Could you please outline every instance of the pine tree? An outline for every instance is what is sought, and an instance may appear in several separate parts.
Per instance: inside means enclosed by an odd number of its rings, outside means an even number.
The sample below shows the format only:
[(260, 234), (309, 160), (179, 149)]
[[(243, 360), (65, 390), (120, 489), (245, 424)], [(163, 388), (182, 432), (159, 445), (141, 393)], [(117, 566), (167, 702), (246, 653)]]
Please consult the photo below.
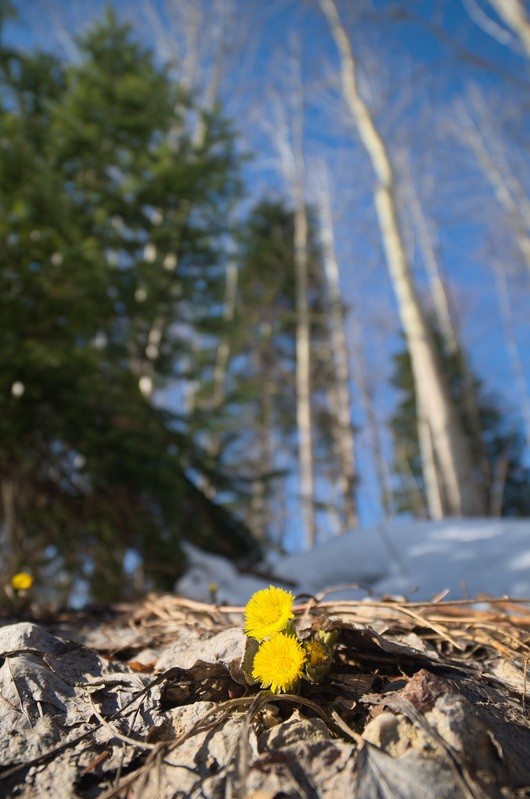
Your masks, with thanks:
[[(434, 336), (449, 385), (452, 398), (459, 409), (461, 421), (469, 444), (477, 485), (481, 486), (485, 506), (491, 516), (530, 516), (530, 471), (523, 463), (525, 443), (522, 433), (503, 410), (494, 395), (486, 390), (483, 381), (472, 373), (465, 376), (461, 353), (444, 351), (442, 336), (434, 331)], [(415, 396), (409, 355), (405, 349), (394, 357), (395, 367), (392, 383), (403, 395), (391, 422), (394, 445), (394, 471), (399, 484), (394, 495), (398, 512), (410, 512), (418, 516), (424, 515), (427, 505), (422, 473), (419, 445)], [(464, 392), (472, 390), (476, 399), (480, 428), (480, 439), (477, 439), (477, 429), (467, 416)], [(484, 457), (488, 467), (484, 473)]]
[[(74, 66), (62, 64), (49, 55), (3, 52), (0, 134), (0, 342), (0, 471), (5, 571), (52, 562), (74, 581), (85, 580), (100, 600), (129, 593), (132, 579), (124, 571), (124, 557), (132, 554), (141, 564), (148, 586), (170, 589), (183, 564), (182, 537), (232, 557), (256, 551), (247, 529), (234, 516), (205, 497), (195, 483), (204, 470), (229, 493), (233, 487), (204, 456), (196, 430), (186, 414), (171, 412), (153, 402), (153, 390), (164, 387), (177, 393), (191, 379), (200, 381), (222, 324), (219, 311), (224, 271), (224, 241), (231, 206), (239, 194), (238, 162), (233, 135), (220, 115), (205, 115), (205, 139), (196, 147), (187, 132), (187, 118), (202, 113), (110, 13), (79, 42), (81, 60)], [(192, 342), (199, 342), (202, 358), (194, 358)]]

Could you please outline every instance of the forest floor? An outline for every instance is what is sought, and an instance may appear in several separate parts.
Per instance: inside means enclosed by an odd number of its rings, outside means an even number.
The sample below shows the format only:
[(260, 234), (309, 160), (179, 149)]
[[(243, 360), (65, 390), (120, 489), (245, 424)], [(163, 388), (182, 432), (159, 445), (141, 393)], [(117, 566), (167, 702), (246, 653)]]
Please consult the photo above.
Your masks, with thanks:
[(25, 618), (0, 616), (0, 797), (169, 799), (179, 797), (203, 799), (334, 799), (431, 799), (530, 797), (530, 723), (527, 667), (530, 656), (530, 601), (510, 599), (421, 603), (366, 600), (316, 603), (312, 600), (295, 606), (297, 632), (301, 638), (317, 630), (339, 633), (331, 668), (319, 683), (303, 682), (299, 694), (274, 695), (247, 684), (241, 667), (247, 640), (242, 630), (243, 607), (218, 607), (167, 595), (153, 596), (135, 604)]

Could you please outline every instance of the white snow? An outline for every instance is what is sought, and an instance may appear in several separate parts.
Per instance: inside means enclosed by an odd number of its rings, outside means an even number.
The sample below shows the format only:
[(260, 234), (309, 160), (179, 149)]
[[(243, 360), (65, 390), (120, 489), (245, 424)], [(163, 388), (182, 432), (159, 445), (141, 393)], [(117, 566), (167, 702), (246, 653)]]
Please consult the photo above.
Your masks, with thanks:
[(450, 519), (437, 522), (396, 522), (356, 531), (334, 538), (306, 552), (283, 555), (271, 555), (256, 569), (266, 575), (242, 574), (226, 559), (203, 552), (192, 546), (186, 546), (190, 565), (186, 573), (176, 586), (178, 595), (201, 601), (211, 601), (211, 583), (217, 586), (217, 602), (227, 604), (245, 604), (253, 592), (271, 584), (284, 586), (297, 593), (317, 594), (333, 588), (330, 598), (354, 599), (369, 596), (398, 595), (414, 601), (428, 600), (446, 590), (446, 599), (474, 598), (480, 595), (522, 597), (530, 598), (530, 519)]

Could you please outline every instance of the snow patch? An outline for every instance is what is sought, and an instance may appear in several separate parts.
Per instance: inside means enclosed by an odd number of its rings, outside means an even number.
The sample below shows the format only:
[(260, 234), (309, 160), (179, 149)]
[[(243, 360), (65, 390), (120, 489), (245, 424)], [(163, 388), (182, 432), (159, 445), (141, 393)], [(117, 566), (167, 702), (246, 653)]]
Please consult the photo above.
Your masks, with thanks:
[(357, 530), (330, 540), (309, 551), (280, 556), (269, 556), (261, 570), (271, 574), (270, 579), (252, 574), (242, 574), (225, 558), (203, 552), (190, 545), (186, 546), (190, 569), (176, 585), (177, 594), (200, 601), (211, 601), (211, 584), (217, 585), (217, 601), (226, 604), (245, 604), (253, 592), (272, 583), (286, 587), (296, 593), (318, 594), (336, 586), (331, 597), (349, 599), (367, 596), (400, 595), (418, 601), (429, 600), (442, 591), (448, 590), (447, 599), (471, 598), (481, 594), (492, 596), (530, 597), (530, 519), (506, 520), (478, 519), (454, 520), (435, 522), (396, 522), (371, 528)]

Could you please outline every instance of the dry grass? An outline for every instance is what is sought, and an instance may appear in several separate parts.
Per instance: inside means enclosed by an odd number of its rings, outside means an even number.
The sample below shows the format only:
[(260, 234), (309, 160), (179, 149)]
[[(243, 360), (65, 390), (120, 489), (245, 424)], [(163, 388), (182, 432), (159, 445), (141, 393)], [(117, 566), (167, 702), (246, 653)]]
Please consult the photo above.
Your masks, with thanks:
[[(373, 600), (343, 601), (310, 599), (295, 606), (295, 613), (301, 626), (308, 626), (314, 618), (324, 615), (333, 620), (342, 620), (374, 628), (381, 634), (390, 634), (394, 637), (413, 633), (452, 657), (463, 659), (473, 658), (479, 648), (488, 649), (509, 660), (527, 661), (530, 657), (530, 599), (518, 599), (479, 597), (474, 599), (449, 601), (411, 602), (391, 599), (378, 601)], [(220, 606), (197, 602), (169, 595), (152, 596), (133, 608), (127, 623), (142, 635), (144, 641), (168, 642), (174, 639), (181, 625), (195, 624), (215, 632), (242, 623), (243, 606)]]

